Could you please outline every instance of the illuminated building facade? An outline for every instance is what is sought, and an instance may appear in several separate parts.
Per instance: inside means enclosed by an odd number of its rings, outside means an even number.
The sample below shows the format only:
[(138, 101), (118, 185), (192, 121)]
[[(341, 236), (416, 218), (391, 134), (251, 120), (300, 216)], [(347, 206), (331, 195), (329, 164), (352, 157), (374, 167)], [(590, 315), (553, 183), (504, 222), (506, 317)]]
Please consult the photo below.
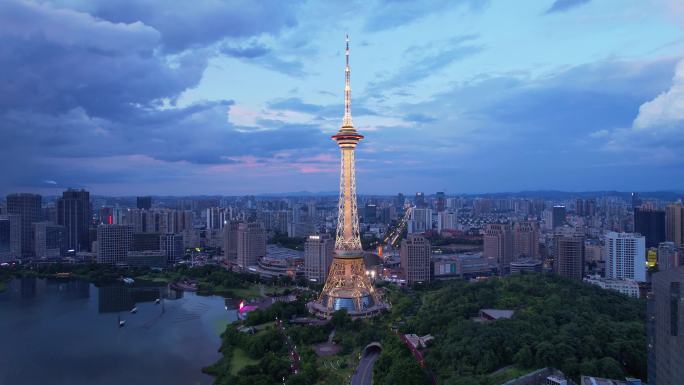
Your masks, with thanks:
[(337, 310), (345, 309), (352, 317), (367, 317), (378, 313), (387, 307), (381, 302), (366, 272), (360, 239), (355, 174), (355, 149), (358, 143), (364, 137), (356, 131), (353, 125), (351, 113), (351, 99), (349, 53), (349, 46), (347, 38), (345, 78), (345, 109), (341, 129), (331, 138), (336, 141), (341, 151), (340, 193), (338, 207), (338, 218), (333, 259), (325, 285), (318, 299), (308, 304), (310, 311), (320, 316), (329, 317)]

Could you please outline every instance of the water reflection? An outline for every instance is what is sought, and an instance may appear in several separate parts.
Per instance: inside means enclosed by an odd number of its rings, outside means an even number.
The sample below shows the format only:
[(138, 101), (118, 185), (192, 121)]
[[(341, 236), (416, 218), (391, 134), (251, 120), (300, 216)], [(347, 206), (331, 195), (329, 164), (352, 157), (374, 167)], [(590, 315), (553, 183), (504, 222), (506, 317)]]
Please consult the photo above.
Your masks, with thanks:
[[(173, 290), (166, 287), (112, 285), (97, 287), (86, 282), (74, 280), (23, 278), (8, 283), (6, 291), (0, 294), (0, 384), (24, 385), (33, 384), (70, 385), (106, 385), (131, 384), (162, 385), (212, 384), (212, 378), (202, 373), (201, 368), (211, 364), (219, 358), (220, 334), (227, 324), (238, 318), (232, 302), (216, 296), (205, 297)], [(118, 328), (118, 318), (127, 320), (124, 328)], [(134, 314), (129, 312), (134, 306), (139, 310)], [(162, 299), (159, 304), (154, 303), (157, 298)]]

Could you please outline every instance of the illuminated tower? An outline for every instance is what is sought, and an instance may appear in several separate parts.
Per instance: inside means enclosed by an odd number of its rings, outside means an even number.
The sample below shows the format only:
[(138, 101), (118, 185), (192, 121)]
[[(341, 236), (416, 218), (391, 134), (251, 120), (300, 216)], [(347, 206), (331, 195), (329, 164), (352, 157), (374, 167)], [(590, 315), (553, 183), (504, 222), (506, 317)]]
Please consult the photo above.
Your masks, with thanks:
[(366, 272), (359, 232), (359, 224), (356, 193), (355, 168), (355, 161), (354, 154), (356, 146), (363, 137), (354, 128), (351, 115), (351, 99), (349, 53), (349, 41), (347, 36), (346, 47), (345, 92), (345, 110), (341, 128), (332, 138), (339, 145), (341, 152), (340, 191), (338, 210), (338, 219), (333, 259), (325, 285), (317, 301), (309, 303), (310, 312), (327, 317), (337, 310), (344, 309), (353, 317), (367, 317), (378, 313), (387, 307), (379, 298)]

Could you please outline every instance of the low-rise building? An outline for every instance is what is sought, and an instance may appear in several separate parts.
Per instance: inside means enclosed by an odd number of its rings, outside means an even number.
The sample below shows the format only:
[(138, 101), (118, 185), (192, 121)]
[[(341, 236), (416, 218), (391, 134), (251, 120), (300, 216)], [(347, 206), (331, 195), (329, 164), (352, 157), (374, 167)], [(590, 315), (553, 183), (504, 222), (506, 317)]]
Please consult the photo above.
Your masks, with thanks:
[(638, 282), (630, 279), (618, 279), (604, 278), (597, 276), (592, 276), (584, 278), (584, 282), (598, 286), (604, 289), (613, 290), (634, 298), (640, 298), (640, 288)]

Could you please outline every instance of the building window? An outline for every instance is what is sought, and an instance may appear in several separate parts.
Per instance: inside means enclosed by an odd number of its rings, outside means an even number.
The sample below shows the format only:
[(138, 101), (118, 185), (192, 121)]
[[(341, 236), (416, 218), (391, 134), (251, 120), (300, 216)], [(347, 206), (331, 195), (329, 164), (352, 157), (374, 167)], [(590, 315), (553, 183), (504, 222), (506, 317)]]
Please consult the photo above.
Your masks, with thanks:
[(681, 296), (680, 289), (680, 282), (671, 282), (670, 285), (670, 329), (672, 336), (678, 336), (679, 310), (679, 304)]

